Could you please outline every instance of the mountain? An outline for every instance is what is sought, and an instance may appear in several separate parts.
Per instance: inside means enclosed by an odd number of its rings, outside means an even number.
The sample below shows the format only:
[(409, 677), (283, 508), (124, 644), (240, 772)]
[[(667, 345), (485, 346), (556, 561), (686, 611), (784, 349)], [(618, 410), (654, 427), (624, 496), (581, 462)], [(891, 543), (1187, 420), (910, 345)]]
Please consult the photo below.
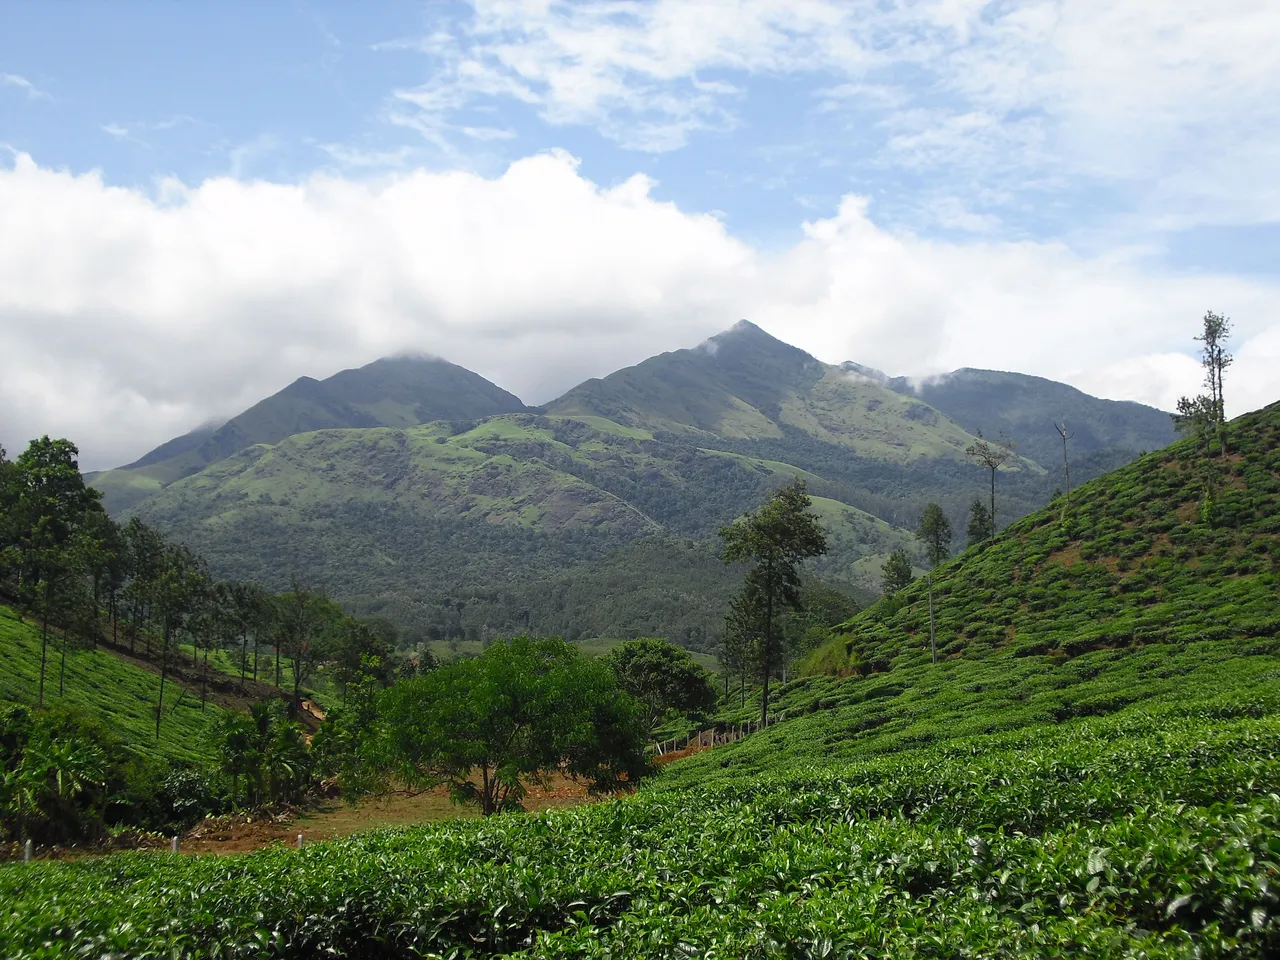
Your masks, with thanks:
[(92, 483), (104, 492), (109, 510), (119, 511), (172, 482), (256, 444), (273, 444), (299, 433), (336, 428), (404, 427), (439, 420), (469, 420), (527, 409), (518, 398), (471, 371), (435, 357), (394, 357), (381, 359), (356, 369), (344, 370), (324, 380), (303, 377), (218, 427), (203, 427), (164, 444), (125, 467), (92, 476)]
[(661, 434), (666, 433), (696, 442), (709, 437), (719, 440), (778, 440), (797, 433), (865, 457), (902, 463), (923, 457), (963, 460), (965, 447), (974, 437), (928, 405), (822, 362), (797, 348), (782, 343), (748, 321), (743, 321), (695, 348), (666, 353), (602, 378), (586, 381), (546, 407), (547, 412), (568, 416), (596, 416)]
[[(976, 435), (931, 405), (866, 375), (819, 361), (745, 321), (696, 347), (667, 353), (576, 387), (542, 408), (489, 413), (483, 402), (511, 406), (520, 403), (478, 377), (439, 361), (382, 361), (321, 382), (303, 380), (210, 433), (162, 448), (137, 463), (96, 478), (116, 516), (135, 514), (205, 553), (218, 573), (283, 586), (293, 572), (308, 575), (360, 612), (385, 614), (423, 637), (481, 637), (520, 630), (614, 637), (656, 632), (707, 650), (720, 632), (724, 605), (739, 576), (716, 559), (717, 531), (794, 477), (805, 478), (833, 550), (813, 564), (811, 572), (867, 601), (876, 598), (882, 562), (896, 548), (919, 554), (912, 530), (925, 503), (939, 502), (962, 531), (969, 503), (986, 489), (988, 476), (963, 453)], [(1023, 515), (1048, 501), (1057, 477), (1027, 457), (1001, 469), (997, 494), (1002, 521)], [(1137, 452), (1073, 459), (1072, 479), (1079, 483)], [(477, 397), (423, 395), (447, 376), (486, 386)]]
[(945, 414), (970, 432), (981, 431), (990, 438), (1005, 436), (1014, 441), (1018, 452), (1055, 473), (1061, 473), (1062, 442), (1054, 424), (1065, 424), (1069, 434), (1069, 451), (1072, 458), (1119, 450), (1131, 453), (1159, 449), (1177, 439), (1169, 414), (1143, 404), (1095, 398), (1069, 385), (1025, 374), (966, 368), (930, 378), (887, 377), (882, 372), (850, 362), (842, 365), (845, 370), (861, 375), (902, 395), (916, 398)]

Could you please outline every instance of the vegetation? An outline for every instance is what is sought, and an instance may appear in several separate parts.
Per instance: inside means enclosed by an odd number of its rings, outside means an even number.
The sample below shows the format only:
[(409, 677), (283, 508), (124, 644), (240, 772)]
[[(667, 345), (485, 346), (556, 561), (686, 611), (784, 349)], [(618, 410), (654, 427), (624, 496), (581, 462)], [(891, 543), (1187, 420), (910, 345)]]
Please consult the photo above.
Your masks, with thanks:
[[(1080, 423), (1076, 478), (1088, 479), (1166, 441), (1169, 419), (1149, 408), (1094, 400), (1062, 386), (1013, 375), (984, 387), (992, 417), (956, 425), (946, 404), (934, 407), (885, 385), (819, 361), (743, 323), (698, 349), (677, 351), (577, 387), (539, 412), (469, 400), (445, 409), (448, 364), (388, 360), (323, 382), (301, 381), (206, 437), (174, 442), (128, 467), (95, 477), (116, 517), (134, 516), (205, 556), (214, 575), (287, 593), (292, 572), (304, 572), (354, 614), (389, 618), (412, 641), (474, 643), (526, 632), (570, 638), (659, 636), (708, 653), (720, 643), (724, 609), (737, 584), (714, 560), (714, 534), (796, 476), (805, 479), (831, 549), (812, 564), (816, 575), (863, 602), (879, 594), (882, 563), (898, 548), (921, 560), (908, 530), (928, 502), (937, 502), (961, 530), (983, 469), (964, 458), (977, 430), (1004, 428), (1009, 395), (1038, 410), (1051, 395)], [(1057, 475), (1056, 446), (1047, 460), (1013, 459), (1000, 472), (1001, 518), (1018, 517), (1048, 501)], [(1048, 436), (1057, 408), (1034, 425)], [(1160, 438), (1145, 429), (1147, 414), (1160, 420)], [(1018, 438), (1034, 428), (1019, 419)]]
[(639, 780), (646, 768), (643, 752), (646, 731), (639, 704), (621, 691), (609, 666), (586, 658), (562, 640), (519, 638), (491, 646), (480, 657), (443, 666), (421, 677), (399, 683), (384, 696), (378, 712), (385, 744), (385, 772), (410, 790), (447, 785), (455, 801), (476, 803), (485, 816), (519, 808), (529, 782), (541, 783), (553, 771), (588, 779), (593, 792), (607, 792)]
[(800, 561), (826, 553), (826, 537), (813, 513), (803, 480), (798, 479), (776, 492), (764, 506), (722, 529), (720, 535), (724, 542), (724, 560), (726, 564), (745, 562), (751, 564), (744, 583), (740, 608), (746, 621), (755, 620), (756, 626), (744, 626), (742, 633), (755, 639), (750, 657), (758, 667), (763, 687), (761, 702), (761, 724), (767, 724), (769, 683), (772, 675), (780, 666), (782, 647), (776, 633), (776, 621), (785, 607), (797, 608), (800, 602)]
[(620, 688), (635, 699), (644, 709), (644, 732), (648, 736), (672, 711), (688, 715), (706, 714), (715, 707), (717, 699), (711, 676), (706, 670), (697, 665), (688, 652), (664, 640), (656, 638), (641, 638), (624, 642), (604, 658), (613, 671)]

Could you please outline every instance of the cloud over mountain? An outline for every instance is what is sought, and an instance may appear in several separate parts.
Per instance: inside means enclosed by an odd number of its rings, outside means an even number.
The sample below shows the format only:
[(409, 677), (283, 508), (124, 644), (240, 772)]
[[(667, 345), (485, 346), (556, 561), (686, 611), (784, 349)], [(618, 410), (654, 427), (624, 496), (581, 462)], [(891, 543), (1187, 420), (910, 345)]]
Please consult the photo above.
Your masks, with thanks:
[(577, 382), (675, 347), (692, 345), (743, 317), (829, 361), (855, 359), (895, 373), (924, 374), (960, 366), (1002, 367), (1068, 380), (1093, 393), (1168, 406), (1200, 378), (1188, 354), (1200, 314), (1209, 307), (1236, 317), (1239, 360), (1227, 387), (1234, 413), (1275, 399), (1268, 367), (1280, 352), (1280, 316), (1274, 284), (1235, 277), (1151, 275), (1122, 255), (1086, 258), (1057, 243), (950, 243), (890, 233), (875, 224), (867, 200), (849, 195), (833, 215), (804, 224), (803, 238), (785, 250), (757, 250), (714, 217), (658, 200), (641, 174), (609, 187), (590, 182), (563, 151), (519, 159), (498, 176), (417, 171), (364, 182), (317, 174), (293, 185), (221, 178), (188, 185), (170, 179), (149, 192), (110, 186), (98, 175), (49, 170), (21, 153), (0, 174), (0, 438), (11, 451), (44, 431), (76, 438), (90, 468), (119, 463), (209, 418), (230, 415), (303, 374), (319, 377), (392, 353), (424, 350), (475, 370), (532, 403), (545, 401)]

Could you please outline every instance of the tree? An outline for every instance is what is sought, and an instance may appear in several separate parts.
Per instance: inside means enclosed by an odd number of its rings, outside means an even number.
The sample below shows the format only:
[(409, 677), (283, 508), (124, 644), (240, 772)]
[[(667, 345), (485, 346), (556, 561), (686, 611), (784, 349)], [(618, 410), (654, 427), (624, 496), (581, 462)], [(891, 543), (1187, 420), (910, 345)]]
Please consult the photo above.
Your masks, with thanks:
[(276, 599), (276, 685), (280, 685), (279, 655), (282, 651), (289, 658), (293, 671), (293, 709), (297, 710), (301, 703), (300, 691), (302, 684), (307, 681), (326, 648), (327, 632), (341, 616), (341, 611), (335, 603), (303, 586), (295, 576), (289, 591)]
[(924, 545), (927, 559), (930, 566), (928, 577), (928, 594), (930, 625), (931, 658), (933, 662), (937, 662), (936, 634), (932, 582), (933, 570), (949, 556), (952, 533), (950, 522), (937, 503), (929, 503), (922, 516), (917, 531), (917, 536)]
[(1217, 433), (1220, 453), (1226, 455), (1225, 420), (1225, 405), (1223, 389), (1224, 371), (1235, 359), (1225, 349), (1231, 330), (1230, 320), (1209, 310), (1204, 316), (1202, 333), (1193, 339), (1202, 344), (1201, 363), (1206, 372), (1204, 385), (1209, 391), (1208, 395), (1179, 398), (1174, 416), (1175, 425), (1180, 429), (1191, 429), (1208, 437), (1211, 430)]
[(887, 558), (882, 568), (882, 591), (884, 596), (891, 596), (910, 584), (913, 580), (912, 565), (904, 548), (898, 548)]
[(1063, 443), (1063, 454), (1065, 493), (1066, 499), (1063, 514), (1064, 518), (1069, 508), (1071, 487), (1070, 482), (1068, 451), (1068, 441), (1074, 437), (1074, 432), (1068, 432), (1067, 424), (1065, 420), (1061, 424), (1055, 423), (1055, 429), (1059, 434)]
[(477, 804), (485, 816), (520, 807), (529, 783), (541, 783), (555, 770), (589, 781), (591, 792), (612, 791), (637, 781), (646, 771), (644, 722), (640, 705), (620, 688), (608, 665), (588, 659), (565, 640), (520, 638), (495, 642), (478, 657), (450, 663), (421, 676), (398, 683), (385, 694), (381, 711), (388, 744), (385, 756), (395, 777), (410, 790), (447, 785), (455, 802)]
[(990, 527), (993, 534), (997, 529), (995, 498), (995, 483), (997, 470), (1013, 457), (1013, 443), (1004, 437), (994, 443), (985, 440), (980, 429), (977, 433), (978, 440), (966, 448), (966, 454), (969, 458), (990, 471)]
[(967, 545), (971, 547), (988, 539), (994, 534), (990, 512), (987, 507), (981, 500), (976, 498), (972, 503), (970, 509), (970, 516), (967, 529)]
[(774, 628), (775, 613), (784, 605), (794, 607), (798, 604), (800, 581), (798, 566), (801, 560), (827, 552), (827, 541), (817, 516), (811, 512), (811, 503), (803, 480), (798, 480), (778, 490), (765, 505), (718, 531), (725, 544), (723, 559), (725, 563), (746, 562), (753, 565), (747, 579), (748, 589), (757, 594), (764, 607), (763, 629), (757, 659), (762, 679), (761, 724), (767, 726), (770, 675), (778, 665), (780, 651)]
[(726, 616), (724, 637), (720, 652), (720, 661), (725, 677), (725, 694), (727, 700), (729, 678), (736, 675), (739, 681), (741, 705), (745, 706), (747, 677), (754, 669), (755, 658), (764, 632), (764, 606), (757, 591), (749, 583), (744, 585), (743, 590), (731, 598)]
[(687, 715), (709, 710), (715, 705), (716, 695), (710, 674), (696, 663), (687, 651), (663, 639), (641, 638), (626, 641), (604, 658), (612, 669), (620, 687), (644, 706), (645, 731), (649, 736), (667, 713), (674, 710)]
[(162, 633), (161, 674), (156, 717), (156, 739), (160, 737), (169, 652), (175, 639), (186, 625), (188, 619), (194, 612), (197, 599), (205, 587), (206, 578), (202, 560), (184, 545), (165, 548), (153, 590), (155, 607), (160, 619)]

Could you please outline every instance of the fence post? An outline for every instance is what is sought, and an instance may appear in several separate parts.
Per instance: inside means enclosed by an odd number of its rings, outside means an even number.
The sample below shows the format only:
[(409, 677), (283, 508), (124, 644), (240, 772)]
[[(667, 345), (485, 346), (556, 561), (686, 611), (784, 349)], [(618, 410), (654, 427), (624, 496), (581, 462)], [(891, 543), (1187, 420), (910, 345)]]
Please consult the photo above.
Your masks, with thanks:
[(171, 839), (171, 852), (175, 854), (179, 853), (179, 839), (178, 835), (174, 835)]
[(296, 843), (298, 849), (301, 850), (304, 845), (304, 841), (303, 834), (299, 833), (297, 836)]
[(33, 843), (32, 839), (28, 838), (25, 843), (24, 848), (24, 862), (30, 862), (33, 857)]

